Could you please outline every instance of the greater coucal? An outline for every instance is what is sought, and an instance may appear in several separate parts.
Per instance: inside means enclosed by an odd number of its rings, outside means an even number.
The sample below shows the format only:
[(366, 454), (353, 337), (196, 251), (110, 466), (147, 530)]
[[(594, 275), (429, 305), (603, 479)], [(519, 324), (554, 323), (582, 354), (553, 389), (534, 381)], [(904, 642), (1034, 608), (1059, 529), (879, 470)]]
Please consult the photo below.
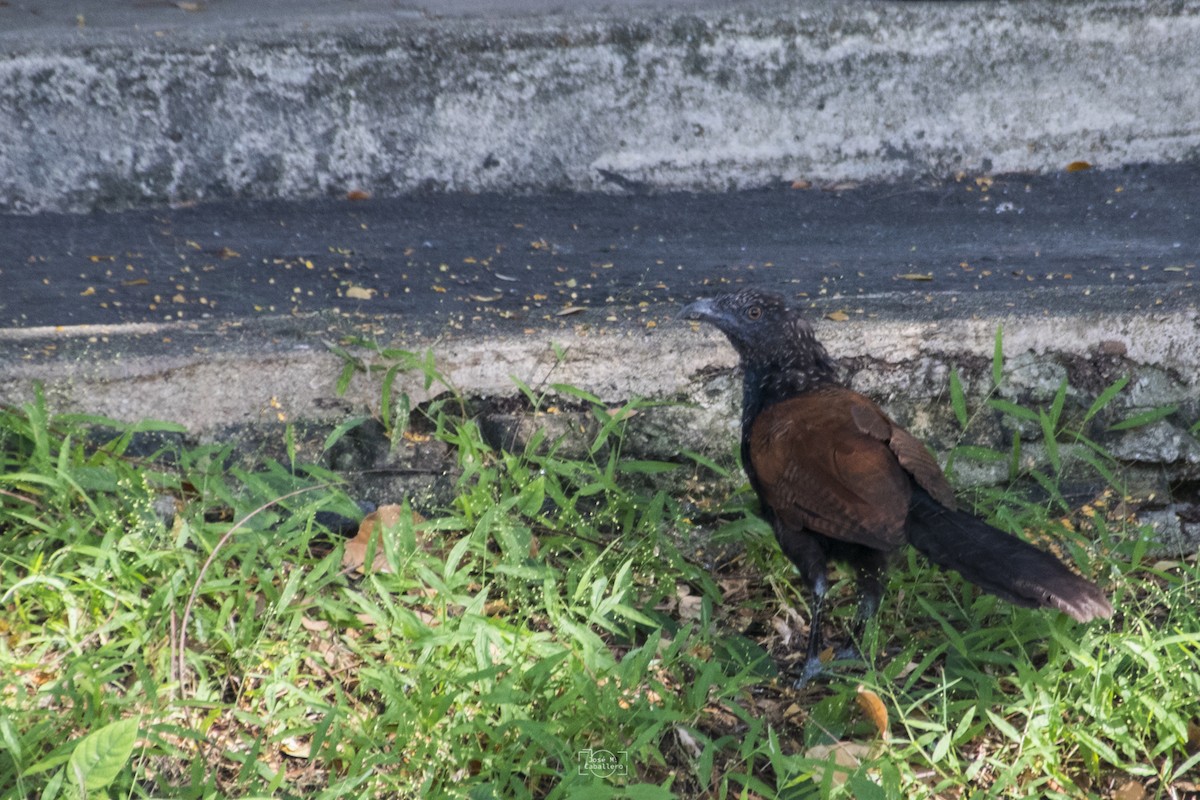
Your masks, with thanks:
[(982, 589), (1020, 606), (1058, 608), (1080, 622), (1112, 615), (1112, 606), (1098, 587), (1070, 571), (1053, 556), (956, 508), (955, 495), (934, 458), (922, 443), (890, 419), (872, 400), (838, 384), (834, 361), (815, 337), (811, 325), (778, 294), (751, 289), (692, 302), (680, 316), (713, 324), (725, 334), (738, 353), (744, 371), (741, 452), (743, 466), (784, 554), (795, 564), (814, 597), (802, 684), (820, 672), (820, 631), (823, 602), (828, 587), (827, 560), (847, 561), (856, 571), (860, 600), (855, 636), (879, 607), (889, 556), (908, 543), (939, 565), (955, 570)]

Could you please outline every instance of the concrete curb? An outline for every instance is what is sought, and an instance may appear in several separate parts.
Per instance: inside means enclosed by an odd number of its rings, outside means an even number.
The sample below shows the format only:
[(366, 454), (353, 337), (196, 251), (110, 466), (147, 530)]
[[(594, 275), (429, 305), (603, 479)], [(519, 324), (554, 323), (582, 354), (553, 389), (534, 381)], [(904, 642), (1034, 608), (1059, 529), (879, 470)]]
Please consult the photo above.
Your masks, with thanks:
[[(183, 424), (200, 440), (226, 437), (231, 427), (271, 426), (283, 421), (330, 427), (352, 414), (379, 410), (379, 385), (359, 377), (340, 398), (334, 390), (343, 362), (326, 344), (360, 332), (360, 319), (316, 315), (231, 323), (155, 324), (5, 331), (0, 346), (6, 362), (0, 394), (10, 404), (30, 401), (36, 384), (42, 384), (54, 410), (98, 414), (129, 422), (157, 418)], [(934, 432), (930, 415), (946, 413), (949, 368), (958, 368), (970, 391), (984, 395), (997, 326), (1004, 326), (1005, 355), (1012, 368), (1008, 390), (1025, 400), (1048, 401), (1065, 377), (1072, 385), (1072, 400), (1084, 407), (1117, 376), (1131, 375), (1132, 383), (1113, 408), (1125, 414), (1169, 404), (1178, 406), (1177, 421), (1185, 426), (1200, 417), (1200, 311), (1180, 308), (1154, 312), (1059, 316), (1051, 320), (1010, 313), (955, 319), (913, 321), (893, 318), (863, 318), (840, 323), (817, 320), (818, 333), (849, 371), (852, 386), (880, 399), (921, 433)], [(673, 431), (673, 452), (657, 452), (656, 457), (672, 457), (684, 449), (719, 453), (732, 444), (736, 423), (735, 355), (719, 335), (672, 320), (675, 308), (658, 308), (652, 316), (658, 326), (601, 323), (605, 309), (589, 312), (572, 325), (540, 330), (533, 336), (454, 335), (424, 336), (407, 331), (404, 318), (371, 318), (369, 329), (391, 331), (381, 344), (418, 353), (433, 352), (439, 372), (466, 397), (487, 400), (519, 397), (516, 379), (539, 390), (556, 383), (571, 384), (617, 406), (634, 398), (692, 403), (691, 421)], [(397, 380), (395, 388), (417, 405), (444, 391), (443, 386), (424, 387), (424, 375), (415, 370)], [(1162, 462), (1178, 462), (1188, 476), (1200, 479), (1200, 442), (1192, 441), (1162, 455)], [(369, 351), (357, 351), (368, 362), (385, 363)]]
[(880, 180), (928, 174), (1054, 170), (1079, 159), (1101, 166), (1186, 160), (1200, 153), (1200, 3), (1085, 2), (1081, 3), (849, 3), (826, 0), (798, 8), (762, 2), (730, 11), (714, 3), (648, 4), (603, 15), (547, 14), (508, 5), (496, 13), (437, 18), (382, 10), (338, 18), (309, 4), (239, 28), (216, 4), (184, 26), (144, 27), (137, 17), (74, 31), (16, 30), (0, 37), (0, 211), (83, 210), (231, 197), (310, 197), (361, 190), (383, 195), (421, 190), (722, 190), (788, 181)]

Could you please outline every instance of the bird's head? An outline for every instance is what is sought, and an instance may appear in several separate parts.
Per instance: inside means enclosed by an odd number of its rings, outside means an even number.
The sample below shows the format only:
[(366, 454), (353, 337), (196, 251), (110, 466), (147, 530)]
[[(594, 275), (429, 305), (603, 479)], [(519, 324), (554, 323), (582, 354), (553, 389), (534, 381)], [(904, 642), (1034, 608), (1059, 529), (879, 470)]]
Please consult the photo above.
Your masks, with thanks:
[(789, 307), (782, 295), (754, 288), (698, 300), (686, 306), (680, 313), (680, 318), (712, 324), (726, 335), (748, 369), (800, 372), (805, 376), (804, 382), (832, 377), (835, 366), (823, 347), (816, 339), (811, 326), (798, 311)]
[(811, 328), (798, 313), (789, 308), (781, 295), (749, 287), (735, 293), (728, 293), (698, 300), (686, 306), (680, 313), (680, 318), (709, 323), (723, 332), (744, 359), (778, 348), (782, 343), (780, 338), (791, 338), (793, 329), (798, 323), (811, 334)]

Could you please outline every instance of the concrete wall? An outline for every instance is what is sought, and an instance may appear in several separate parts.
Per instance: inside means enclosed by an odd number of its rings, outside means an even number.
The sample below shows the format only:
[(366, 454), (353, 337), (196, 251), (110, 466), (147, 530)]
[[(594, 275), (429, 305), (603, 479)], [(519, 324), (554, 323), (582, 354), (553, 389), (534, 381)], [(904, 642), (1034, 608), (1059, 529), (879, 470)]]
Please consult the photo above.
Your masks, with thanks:
[(1082, 2), (963, 3), (825, 2), (797, 4), (666, 4), (588, 16), (545, 13), (521, 6), (441, 18), (388, 11), (342, 16), (305, 2), (294, 17), (277, 7), (271, 19), (239, 27), (216, 3), (181, 26), (150, 28), (132, 20), (66, 32), (0, 32), (0, 211), (81, 210), (228, 197), (305, 197), (359, 189), (383, 194), (422, 190), (614, 190), (646, 187), (715, 190), (797, 180), (832, 182), (985, 171), (1056, 170), (1077, 159), (1101, 166), (1197, 158), (1200, 149), (1200, 3)]

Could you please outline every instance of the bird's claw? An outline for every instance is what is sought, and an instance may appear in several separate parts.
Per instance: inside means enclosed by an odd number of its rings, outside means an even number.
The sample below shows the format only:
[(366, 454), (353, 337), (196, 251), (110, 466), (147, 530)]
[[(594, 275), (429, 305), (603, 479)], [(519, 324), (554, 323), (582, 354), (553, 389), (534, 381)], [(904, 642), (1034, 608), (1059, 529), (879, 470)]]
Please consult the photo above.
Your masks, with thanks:
[(855, 644), (848, 642), (832, 653), (832, 657), (828, 662), (822, 661), (820, 657), (812, 657), (806, 660), (798, 676), (792, 684), (794, 689), (804, 689), (815, 679), (823, 677), (827, 678), (834, 677), (835, 673), (828, 669), (829, 664), (836, 662), (849, 662), (866, 663), (865, 659)]
[(815, 679), (825, 674), (825, 665), (819, 658), (813, 657), (806, 661), (799, 675), (794, 681), (792, 685), (794, 689), (804, 689)]

